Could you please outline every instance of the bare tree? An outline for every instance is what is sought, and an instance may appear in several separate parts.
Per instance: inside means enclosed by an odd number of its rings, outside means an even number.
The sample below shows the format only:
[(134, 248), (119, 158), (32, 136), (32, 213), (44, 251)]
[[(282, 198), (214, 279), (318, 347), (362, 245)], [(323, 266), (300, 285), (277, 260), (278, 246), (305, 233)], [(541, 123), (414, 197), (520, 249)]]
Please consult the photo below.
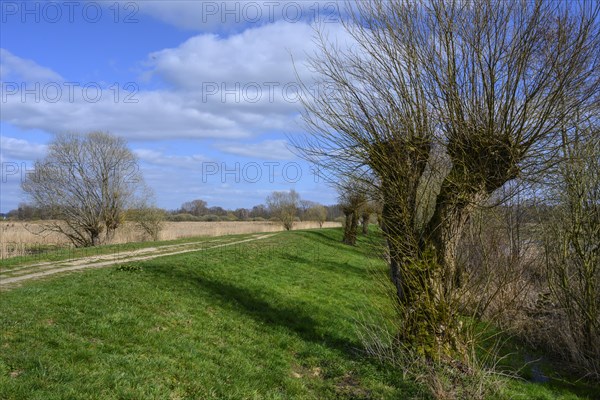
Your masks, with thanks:
[(306, 220), (308, 210), (316, 204), (315, 202), (308, 200), (300, 200), (298, 204), (298, 210), (299, 216), (302, 221)]
[(133, 202), (137, 192), (145, 186), (138, 168), (137, 159), (128, 148), (124, 139), (103, 132), (94, 132), (84, 136), (75, 134), (61, 134), (56, 136), (49, 146), (48, 155), (35, 163), (35, 172), (29, 175), (21, 186), (35, 206), (49, 208), (55, 221), (45, 224), (45, 228), (63, 234), (76, 246), (95, 246), (103, 240), (110, 240), (116, 230), (124, 220), (124, 213), (128, 206)]
[(322, 228), (324, 223), (327, 218), (327, 209), (323, 205), (317, 204), (313, 204), (306, 212), (306, 216), (307, 220), (317, 221), (319, 223), (319, 227)]
[(374, 206), (370, 203), (372, 202), (366, 202), (362, 208), (361, 213), (361, 220), (362, 232), (363, 236), (368, 234), (368, 229), (371, 215), (374, 211)]
[(359, 219), (361, 211), (366, 202), (366, 197), (364, 189), (356, 178), (354, 178), (342, 182), (338, 184), (339, 200), (343, 212), (345, 216), (343, 243), (354, 246), (356, 243)]
[(305, 120), (312, 135), (296, 145), (304, 157), (339, 176), (353, 175), (357, 169), (369, 169), (377, 176), (382, 204), (382, 222), (388, 245), (391, 275), (402, 312), (403, 327), (398, 337), (399, 342), (408, 343), (433, 358), (457, 348), (456, 337), (459, 327), (454, 304), (454, 289), (461, 284), (461, 275), (456, 266), (457, 246), (472, 213), (508, 182), (527, 179), (540, 170), (557, 153), (560, 122), (597, 100), (600, 45), (598, 14), (600, 2), (494, 1), (477, 2), (447, 1), (372, 0), (357, 3), (350, 11), (344, 27), (354, 41), (348, 49), (330, 42), (324, 32), (316, 32), (320, 50), (312, 59), (311, 67), (319, 76), (317, 84), (330, 90), (311, 92), (304, 98)]
[(286, 230), (291, 230), (293, 226), (298, 209), (300, 198), (299, 194), (293, 189), (288, 192), (280, 191), (276, 191), (267, 197), (266, 202), (269, 209), (273, 217), (280, 221), (283, 226)]
[(144, 199), (126, 212), (126, 219), (134, 223), (136, 227), (153, 241), (158, 241), (166, 219), (166, 211), (153, 205), (150, 201)]
[(542, 222), (548, 281), (553, 300), (558, 304), (558, 318), (564, 321), (564, 327), (558, 330), (555, 339), (560, 340), (560, 348), (563, 354), (585, 368), (589, 373), (597, 378), (600, 374), (600, 129), (597, 118), (594, 126), (578, 127), (564, 132), (562, 154), (564, 162), (559, 165), (551, 177), (552, 189), (549, 193), (550, 215)]
[(195, 216), (201, 216), (206, 214), (208, 210), (206, 201), (199, 199), (183, 203), (181, 207), (181, 213), (187, 213), (191, 214)]

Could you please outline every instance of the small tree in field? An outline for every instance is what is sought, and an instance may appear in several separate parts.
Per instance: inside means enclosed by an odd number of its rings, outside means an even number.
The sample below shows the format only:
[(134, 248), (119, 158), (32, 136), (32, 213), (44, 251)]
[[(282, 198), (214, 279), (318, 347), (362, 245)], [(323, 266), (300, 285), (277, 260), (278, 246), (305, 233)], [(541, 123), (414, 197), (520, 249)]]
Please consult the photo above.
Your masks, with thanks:
[(309, 200), (299, 200), (298, 205), (298, 213), (301, 220), (302, 221), (308, 220), (309, 216), (308, 211), (314, 206), (318, 204), (314, 202)]
[(293, 189), (288, 192), (280, 191), (276, 191), (267, 197), (266, 202), (269, 209), (273, 217), (277, 219), (283, 226), (287, 230), (291, 230), (295, 220), (298, 209), (300, 198), (299, 194)]
[(145, 187), (138, 166), (136, 157), (128, 148), (124, 139), (103, 132), (94, 132), (87, 135), (61, 134), (56, 136), (49, 146), (48, 155), (35, 163), (35, 172), (29, 175), (22, 185), (23, 190), (35, 206), (50, 209), (54, 220), (44, 225), (44, 229), (57, 232), (64, 235), (77, 247), (98, 245), (102, 241), (111, 239), (115, 231), (124, 220), (125, 211), (135, 200), (137, 193)]
[(325, 221), (326, 221), (327, 217), (327, 211), (325, 207), (317, 204), (311, 207), (307, 210), (306, 215), (307, 219), (310, 220), (315, 221), (319, 223), (319, 227), (322, 228)]
[(150, 237), (154, 241), (158, 241), (161, 230), (162, 231), (166, 217), (166, 212), (159, 208), (151, 206), (143, 206), (138, 208), (132, 209), (127, 212), (127, 219), (135, 223), (138, 229)]

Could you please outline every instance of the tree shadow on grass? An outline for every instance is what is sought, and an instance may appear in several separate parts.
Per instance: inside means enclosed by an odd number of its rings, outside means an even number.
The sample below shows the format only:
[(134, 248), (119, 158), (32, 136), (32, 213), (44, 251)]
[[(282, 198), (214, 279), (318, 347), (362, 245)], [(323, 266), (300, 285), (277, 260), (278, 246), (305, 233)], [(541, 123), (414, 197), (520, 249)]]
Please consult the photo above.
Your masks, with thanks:
[(319, 329), (320, 324), (310, 314), (310, 310), (292, 305), (274, 304), (263, 299), (265, 295), (245, 288), (204, 276), (173, 270), (165, 266), (157, 266), (146, 272), (168, 276), (172, 280), (181, 282), (190, 281), (196, 286), (209, 292), (210, 296), (222, 304), (248, 316), (259, 322), (272, 326), (284, 328), (297, 335), (304, 340), (328, 347), (343, 353), (350, 358), (358, 358), (360, 351), (360, 344), (347, 338), (337, 336), (332, 334), (325, 329)]
[(316, 257), (312, 256), (303, 256), (291, 254), (284, 254), (280, 256), (280, 258), (289, 262), (301, 265), (309, 265), (315, 268), (316, 272), (320, 273), (323, 272), (331, 272), (347, 276), (350, 275), (358, 278), (365, 279), (369, 278), (371, 274), (369, 268), (358, 266), (352, 263), (338, 262), (319, 258), (318, 255)]
[[(342, 231), (336, 231), (336, 238), (332, 237), (331, 231), (327, 232), (328, 231), (316, 230), (308, 230), (304, 231), (297, 232), (308, 237), (317, 237), (321, 241), (335, 243), (340, 243), (342, 236)], [(337, 240), (337, 236), (339, 236), (339, 240)]]
[(314, 230), (299, 232), (302, 236), (314, 242), (317, 247), (329, 248), (340, 252), (341, 245), (343, 248), (343, 252), (363, 257), (369, 257), (382, 258), (384, 248), (381, 244), (382, 242), (377, 237), (359, 237), (356, 246), (350, 246), (342, 243), (342, 234), (340, 233), (339, 238), (333, 238), (327, 233)]
[[(281, 296), (281, 294), (270, 291), (264, 292), (262, 288), (255, 290), (231, 284), (215, 278), (202, 275), (189, 271), (174, 270), (168, 265), (158, 265), (145, 272), (168, 277), (172, 281), (202, 291), (208, 292), (209, 296), (224, 307), (231, 309), (250, 317), (256, 321), (277, 328), (283, 328), (304, 341), (328, 348), (337, 352), (344, 358), (350, 361), (369, 364), (378, 371), (383, 382), (391, 386), (402, 387), (409, 393), (414, 389), (410, 383), (397, 380), (399, 376), (375, 359), (367, 356), (362, 349), (362, 345), (357, 339), (353, 340), (326, 329), (327, 325), (335, 327), (335, 320), (327, 324), (317, 320), (310, 315), (324, 312), (311, 306), (293, 304), (293, 300)], [(268, 302), (267, 298), (274, 300)]]

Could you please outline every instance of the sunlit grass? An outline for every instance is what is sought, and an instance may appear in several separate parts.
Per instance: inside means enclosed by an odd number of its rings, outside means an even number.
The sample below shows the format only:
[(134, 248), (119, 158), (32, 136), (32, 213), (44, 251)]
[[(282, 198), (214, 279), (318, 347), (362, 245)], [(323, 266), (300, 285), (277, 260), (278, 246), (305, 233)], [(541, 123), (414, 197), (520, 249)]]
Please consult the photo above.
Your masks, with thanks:
[[(424, 393), (415, 383), (403, 381), (401, 372), (365, 356), (357, 334), (355, 319), (371, 307), (385, 308), (389, 299), (368, 288), (374, 273), (386, 274), (385, 261), (366, 255), (379, 238), (361, 238), (357, 247), (348, 247), (340, 243), (341, 232), (337, 229), (285, 232), (264, 240), (129, 264), (125, 268), (111, 267), (33, 281), (1, 294), (0, 399), (283, 399), (411, 399)], [(509, 381), (505, 398), (579, 398), (567, 390), (546, 385)]]

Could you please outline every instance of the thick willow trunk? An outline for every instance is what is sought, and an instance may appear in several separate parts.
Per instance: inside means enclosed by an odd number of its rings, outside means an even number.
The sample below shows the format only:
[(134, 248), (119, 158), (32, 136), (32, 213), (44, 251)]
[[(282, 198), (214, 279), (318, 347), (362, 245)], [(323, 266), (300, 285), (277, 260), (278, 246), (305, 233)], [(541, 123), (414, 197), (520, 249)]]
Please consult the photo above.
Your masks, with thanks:
[(380, 223), (387, 241), (390, 275), (396, 293), (399, 315), (400, 329), (396, 337), (396, 345), (407, 346), (428, 357), (434, 358), (445, 345), (445, 331), (447, 314), (445, 304), (439, 304), (435, 296), (435, 283), (439, 268), (427, 250), (421, 247), (421, 233), (417, 219), (419, 214), (417, 200), (419, 185), (429, 159), (432, 144), (427, 138), (415, 137), (405, 141), (390, 141), (381, 143), (374, 147), (372, 163), (380, 178), (382, 208), (380, 216)]
[(100, 237), (100, 232), (92, 232), (90, 235), (90, 245), (92, 246), (96, 246), (101, 244)]
[[(444, 354), (449, 354), (460, 349), (457, 339), (458, 322), (455, 310), (456, 300), (454, 295), (460, 276), (457, 266), (457, 251), (463, 231), (478, 201), (485, 196), (484, 192), (477, 189), (459, 192), (461, 188), (454, 185), (452, 179), (447, 179), (444, 183), (438, 196), (432, 219), (422, 228), (414, 220), (414, 200), (391, 193), (384, 198), (384, 206), (382, 216), (389, 252), (390, 276), (395, 288), (401, 314), (402, 327), (396, 339), (399, 343), (408, 344), (426, 357), (434, 358)], [(463, 200), (459, 202), (453, 200), (458, 198)]]
[(395, 339), (396, 345), (401, 346), (408, 346), (422, 355), (429, 358), (435, 358), (443, 354), (449, 354), (452, 348), (452, 338), (449, 333), (454, 324), (453, 318), (447, 303), (437, 295), (440, 267), (429, 251), (421, 249), (419, 245), (418, 237), (399, 212), (400, 208), (393, 205), (386, 204), (383, 214), (384, 230), (387, 240), (389, 256), (390, 276), (395, 288), (398, 304), (400, 327)]
[(345, 227), (344, 232), (343, 243), (353, 246), (356, 244), (358, 224), (358, 210), (349, 210), (345, 212)]
[(486, 196), (485, 192), (474, 189), (458, 193), (459, 189), (449, 179), (443, 184), (437, 199), (435, 211), (428, 225), (425, 236), (428, 240), (427, 245), (431, 246), (435, 252), (436, 259), (442, 270), (441, 276), (442, 280), (440, 287), (443, 288), (442, 296), (449, 298), (454, 290), (462, 286), (462, 269), (458, 263), (458, 248), (465, 228), (468, 223), (473, 212), (477, 206)]
[(363, 235), (367, 235), (368, 233), (368, 228), (370, 217), (370, 213), (363, 213), (362, 216), (362, 233)]
[(411, 234), (413, 230), (407, 223), (406, 216), (403, 210), (402, 200), (390, 198), (384, 205), (382, 213), (382, 228), (387, 241), (389, 262), (390, 266), (390, 277), (396, 289), (398, 301), (402, 305), (408, 304), (413, 296), (413, 291), (419, 289), (414, 287), (409, 277), (411, 275), (407, 269), (410, 263), (409, 261), (418, 256), (418, 250), (415, 242)]

